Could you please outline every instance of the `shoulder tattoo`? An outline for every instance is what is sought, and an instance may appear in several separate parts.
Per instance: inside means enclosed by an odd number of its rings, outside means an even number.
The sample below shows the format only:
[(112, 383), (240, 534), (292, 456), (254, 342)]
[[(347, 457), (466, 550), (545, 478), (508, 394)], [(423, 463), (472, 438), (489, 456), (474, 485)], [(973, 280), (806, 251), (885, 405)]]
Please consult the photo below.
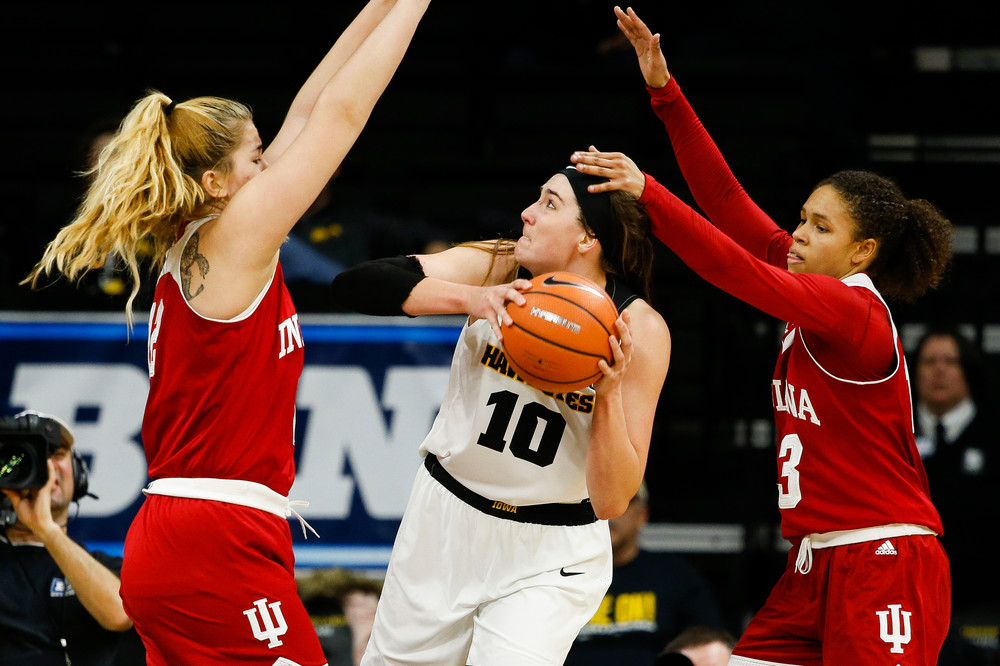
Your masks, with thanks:
[(189, 240), (182, 253), (180, 264), (181, 284), (183, 294), (187, 300), (191, 300), (202, 292), (205, 284), (199, 284), (195, 292), (191, 293), (191, 282), (194, 275), (193, 271), (196, 266), (200, 277), (204, 279), (210, 268), (207, 258), (199, 252), (199, 233), (195, 232)]

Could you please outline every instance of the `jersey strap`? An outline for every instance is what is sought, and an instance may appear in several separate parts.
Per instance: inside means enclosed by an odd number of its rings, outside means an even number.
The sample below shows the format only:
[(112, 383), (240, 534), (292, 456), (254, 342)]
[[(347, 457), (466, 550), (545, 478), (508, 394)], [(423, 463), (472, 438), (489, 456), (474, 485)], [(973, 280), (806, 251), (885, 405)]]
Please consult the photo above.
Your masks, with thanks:
[(574, 526), (594, 523), (598, 520), (588, 499), (578, 503), (554, 503), (520, 506), (512, 505), (483, 497), (463, 485), (444, 469), (434, 454), (425, 455), (424, 464), (431, 476), (458, 498), (479, 511), (495, 517), (525, 523), (566, 526)]

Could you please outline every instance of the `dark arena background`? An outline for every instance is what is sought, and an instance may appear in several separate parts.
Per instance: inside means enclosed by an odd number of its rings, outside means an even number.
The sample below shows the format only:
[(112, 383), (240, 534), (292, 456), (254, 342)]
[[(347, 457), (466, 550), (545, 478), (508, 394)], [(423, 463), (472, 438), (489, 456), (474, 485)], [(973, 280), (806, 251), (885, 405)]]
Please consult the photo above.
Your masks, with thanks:
[[(954, 265), (942, 287), (913, 305), (893, 304), (893, 313), (908, 351), (928, 325), (955, 322), (979, 345), (994, 381), (1000, 368), (1000, 220), (997, 213), (1000, 163), (1000, 4), (965, 3), (841, 2), (694, 3), (641, 0), (633, 7), (661, 38), (670, 69), (750, 196), (789, 231), (815, 182), (841, 168), (867, 168), (896, 179), (908, 196), (927, 198), (956, 225)], [(631, 47), (620, 39), (610, 2), (558, 0), (527, 2), (433, 1), (396, 76), (330, 187), (326, 218), (294, 233), (315, 246), (330, 236), (352, 240), (342, 261), (421, 251), (441, 243), (520, 233), (520, 211), (534, 201), (539, 185), (587, 145), (621, 151), (693, 205), (648, 97)], [(99, 131), (115, 124), (147, 89), (155, 88), (178, 100), (205, 94), (233, 97), (251, 106), (265, 145), (274, 134), (295, 91), (363, 2), (336, 0), (325, 3), (142, 3), (111, 8), (103, 3), (16, 3), (3, 8), (1, 145), (4, 212), (0, 224), (0, 323), (50, 321), (54, 314), (118, 322), (125, 298), (94, 275), (75, 288), (59, 283), (37, 292), (18, 285), (80, 200), (87, 142)], [(768, 390), (782, 324), (705, 283), (659, 243), (653, 301), (671, 328), (674, 353), (658, 413), (648, 466), (652, 524), (646, 538), (651, 547), (682, 552), (706, 575), (734, 633), (763, 601), (785, 563), (775, 498), (775, 446)], [(322, 285), (304, 279), (288, 284), (304, 322), (325, 322), (334, 313)], [(1, 383), (8, 392), (22, 349), (3, 337)], [(103, 526), (92, 540), (118, 542), (114, 528)], [(149, 306), (144, 288), (136, 308), (141, 323)], [(113, 517), (126, 527), (135, 507)], [(7, 411), (25, 407), (8, 398)]]

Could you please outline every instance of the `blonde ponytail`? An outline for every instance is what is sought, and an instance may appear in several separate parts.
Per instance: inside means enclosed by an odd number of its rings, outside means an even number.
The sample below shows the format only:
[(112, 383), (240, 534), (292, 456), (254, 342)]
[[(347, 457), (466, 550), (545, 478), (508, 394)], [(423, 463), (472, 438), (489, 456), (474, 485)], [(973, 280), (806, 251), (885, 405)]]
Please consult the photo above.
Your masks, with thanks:
[(239, 143), (245, 124), (252, 118), (249, 109), (239, 103), (217, 98), (198, 98), (174, 105), (166, 95), (153, 90), (137, 102), (122, 122), (117, 133), (102, 151), (94, 168), (87, 173), (92, 179), (85, 196), (72, 221), (60, 230), (47, 247), (42, 258), (22, 283), (36, 287), (42, 276), (58, 272), (76, 283), (89, 271), (116, 257), (123, 262), (132, 282), (132, 289), (126, 305), (126, 315), (130, 328), (133, 321), (132, 306), (141, 286), (140, 266), (148, 254), (150, 274), (155, 274), (161, 267), (167, 250), (175, 239), (178, 223), (191, 218), (208, 197), (198, 181), (206, 169), (226, 168), (229, 154)]

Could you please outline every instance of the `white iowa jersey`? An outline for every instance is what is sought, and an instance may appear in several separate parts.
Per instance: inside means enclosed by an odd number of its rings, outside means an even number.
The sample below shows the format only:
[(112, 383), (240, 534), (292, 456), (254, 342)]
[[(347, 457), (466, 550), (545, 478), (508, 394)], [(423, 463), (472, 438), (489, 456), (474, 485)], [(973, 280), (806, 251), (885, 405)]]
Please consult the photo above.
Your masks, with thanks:
[(515, 505), (527, 505), (557, 502), (580, 502), (588, 497), (585, 475), (585, 463), (595, 396), (592, 388), (565, 394), (549, 394), (524, 384), (509, 365), (488, 321), (481, 319), (464, 327), (456, 347), (451, 367), (449, 386), (431, 430), (421, 446), (421, 454), (428, 452), (436, 455), (445, 469), (466, 487), (487, 498)]
[[(596, 393), (591, 387), (572, 393), (548, 394), (523, 383), (508, 365), (500, 344), (486, 319), (463, 327), (452, 362), (448, 389), (431, 430), (421, 446), (421, 454), (429, 452), (437, 456), (445, 469), (466, 487), (484, 497), (517, 506), (550, 503), (577, 503), (588, 498), (585, 465)], [(621, 313), (638, 295), (612, 274), (608, 274), (606, 290)]]

